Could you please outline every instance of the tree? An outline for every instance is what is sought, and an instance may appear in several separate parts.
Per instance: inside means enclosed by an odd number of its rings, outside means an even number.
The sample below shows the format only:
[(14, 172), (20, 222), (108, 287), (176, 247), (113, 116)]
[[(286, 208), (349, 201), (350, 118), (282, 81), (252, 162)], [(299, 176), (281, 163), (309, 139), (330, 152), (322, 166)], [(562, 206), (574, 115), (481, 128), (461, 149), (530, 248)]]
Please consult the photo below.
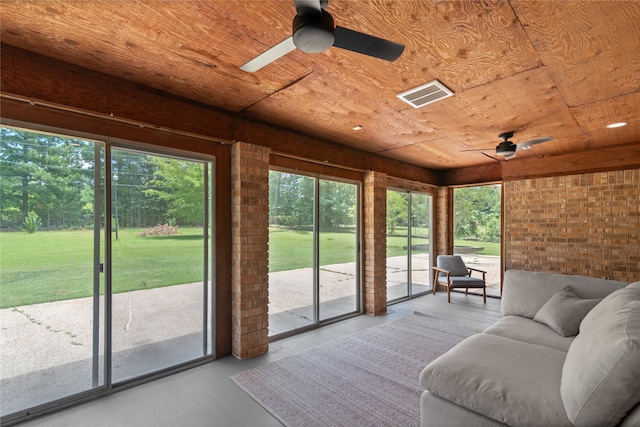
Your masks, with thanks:
[(460, 188), (455, 190), (454, 211), (454, 232), (456, 238), (468, 238), (496, 242), (500, 240), (500, 220), (501, 198), (500, 187), (488, 185), (489, 186), (483, 186)]
[(356, 224), (357, 188), (355, 185), (333, 181), (325, 180), (320, 180), (320, 207), (319, 205), (320, 219), (319, 224), (322, 231), (353, 229)]
[(396, 231), (396, 227), (408, 227), (408, 207), (409, 193), (391, 190), (387, 190), (387, 233), (392, 234)]
[(283, 172), (275, 171), (270, 171), (269, 176), (269, 201), (270, 223), (274, 225), (280, 225), (295, 228), (308, 228), (313, 226), (313, 218), (314, 212), (313, 205), (315, 186), (315, 179), (310, 177)]
[(85, 203), (81, 194), (85, 186), (93, 187), (93, 143), (76, 139), (0, 127), (0, 156), (2, 181), (0, 187), (0, 219), (2, 227), (18, 227), (23, 224), (29, 212), (33, 211), (37, 216), (43, 219), (43, 225), (48, 228), (56, 228), (72, 226), (85, 225), (87, 219), (82, 213), (82, 207)]
[(204, 222), (204, 164), (192, 161), (185, 161), (174, 159), (158, 157), (152, 157), (155, 168), (155, 172), (150, 182), (150, 188), (144, 189), (145, 194), (160, 201), (166, 202), (165, 221), (175, 218), (177, 223), (183, 225), (202, 226)]

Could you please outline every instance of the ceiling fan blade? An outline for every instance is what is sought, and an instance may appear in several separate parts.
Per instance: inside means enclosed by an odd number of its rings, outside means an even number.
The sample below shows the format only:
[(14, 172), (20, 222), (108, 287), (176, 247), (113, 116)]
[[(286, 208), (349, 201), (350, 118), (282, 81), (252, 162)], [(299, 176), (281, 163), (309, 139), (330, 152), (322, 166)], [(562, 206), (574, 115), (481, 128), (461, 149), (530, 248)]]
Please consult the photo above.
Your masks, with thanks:
[(293, 42), (293, 38), (289, 37), (251, 60), (240, 67), (241, 70), (248, 72), (256, 72), (256, 71), (296, 49), (296, 47)]
[(302, 16), (304, 15), (313, 13), (320, 14), (322, 10), (320, 0), (294, 0), (295, 7), (298, 15)]
[(527, 141), (519, 143), (516, 144), (517, 150), (520, 150), (528, 148), (532, 146), (533, 145), (553, 140), (554, 138), (550, 136), (546, 136), (548, 137), (544, 137)]
[(495, 147), (491, 147), (493, 148), (475, 149), (468, 149), (460, 150), (460, 152), (471, 152), (486, 151), (490, 151), (495, 150)]
[(401, 44), (362, 33), (342, 27), (336, 25), (335, 30), (335, 41), (333, 46), (347, 50), (390, 61), (394, 61), (403, 53), (405, 46)]

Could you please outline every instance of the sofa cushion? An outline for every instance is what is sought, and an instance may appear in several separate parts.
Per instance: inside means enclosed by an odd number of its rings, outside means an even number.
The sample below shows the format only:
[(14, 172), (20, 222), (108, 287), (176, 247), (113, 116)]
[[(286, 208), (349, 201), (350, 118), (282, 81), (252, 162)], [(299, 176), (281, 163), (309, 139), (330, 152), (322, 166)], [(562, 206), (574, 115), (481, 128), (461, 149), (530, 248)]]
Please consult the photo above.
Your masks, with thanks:
[(567, 286), (554, 294), (540, 309), (535, 315), (533, 320), (546, 325), (563, 337), (568, 337), (578, 335), (580, 324), (589, 311), (599, 303), (602, 299), (585, 299), (578, 297), (570, 286)]
[(509, 425), (523, 425), (571, 426), (564, 410), (560, 396), (560, 379), (566, 353), (538, 345), (517, 341), (495, 335), (482, 333), (469, 337), (432, 362), (421, 372), (420, 379), (421, 385), (435, 395), (490, 418)]
[(535, 322), (531, 319), (519, 316), (508, 316), (500, 319), (496, 323), (485, 330), (484, 333), (496, 335), (520, 341), (544, 346), (562, 351), (567, 352), (574, 338), (561, 336), (545, 325)]
[(509, 270), (505, 271), (501, 308), (502, 316), (514, 315), (527, 317), (533, 319), (538, 310), (558, 291), (569, 284), (580, 298), (603, 298), (612, 292), (628, 285), (624, 282), (600, 279), (591, 277), (564, 275), (542, 272), (534, 272), (522, 270)]
[(602, 426), (615, 426), (640, 400), (640, 286), (630, 285), (611, 294), (587, 314), (580, 326), (580, 332), (571, 345), (562, 371), (561, 392), (562, 400), (568, 417), (575, 426), (597, 425)]

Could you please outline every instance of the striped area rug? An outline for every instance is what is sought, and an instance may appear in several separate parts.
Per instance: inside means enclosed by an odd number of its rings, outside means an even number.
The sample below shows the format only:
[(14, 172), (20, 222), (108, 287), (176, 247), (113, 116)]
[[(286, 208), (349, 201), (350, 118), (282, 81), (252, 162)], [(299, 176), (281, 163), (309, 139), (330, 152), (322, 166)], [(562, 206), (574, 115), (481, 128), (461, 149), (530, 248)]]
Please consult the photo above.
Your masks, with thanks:
[(419, 401), (423, 390), (419, 383), (419, 374), (427, 364), (465, 338), (478, 332), (419, 313), (379, 325), (233, 376), (232, 380), (281, 422), (288, 427), (333, 426), (419, 426)]

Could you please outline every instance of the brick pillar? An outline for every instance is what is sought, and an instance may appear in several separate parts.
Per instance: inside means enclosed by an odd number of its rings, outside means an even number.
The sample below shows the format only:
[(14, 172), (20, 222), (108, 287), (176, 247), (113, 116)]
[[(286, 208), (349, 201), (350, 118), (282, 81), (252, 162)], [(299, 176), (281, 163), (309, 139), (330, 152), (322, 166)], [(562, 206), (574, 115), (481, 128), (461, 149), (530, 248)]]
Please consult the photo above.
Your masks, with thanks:
[(435, 256), (446, 254), (453, 254), (453, 222), (451, 217), (453, 214), (453, 189), (449, 187), (438, 187), (436, 191), (436, 211), (435, 250)]
[[(453, 222), (452, 218), (453, 212), (453, 188), (447, 187), (438, 187), (436, 190), (436, 222), (434, 235), (435, 239), (434, 249), (435, 251), (432, 265), (436, 266), (436, 257), (439, 255), (453, 254), (454, 249), (453, 244)], [(437, 290), (446, 290), (443, 286), (439, 286)]]
[(364, 275), (363, 279), (364, 285), (364, 309), (366, 314), (375, 315), (383, 314), (387, 312), (386, 273), (386, 205), (387, 177), (384, 173), (372, 171), (365, 172), (364, 183)]
[(232, 354), (241, 359), (255, 356), (268, 351), (268, 203), (269, 150), (265, 147), (239, 142), (232, 147), (232, 265)]

